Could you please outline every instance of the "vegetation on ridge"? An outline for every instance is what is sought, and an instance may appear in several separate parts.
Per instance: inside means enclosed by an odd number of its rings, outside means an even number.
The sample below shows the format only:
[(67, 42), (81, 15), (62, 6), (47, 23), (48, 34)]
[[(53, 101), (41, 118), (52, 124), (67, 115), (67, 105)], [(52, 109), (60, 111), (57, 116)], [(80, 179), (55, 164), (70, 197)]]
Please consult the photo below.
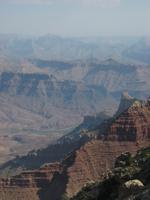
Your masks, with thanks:
[[(140, 150), (139, 150), (135, 156), (133, 156), (129, 153), (128, 152), (120, 155), (116, 160), (114, 170), (108, 173), (108, 174), (104, 181), (99, 183), (94, 183), (83, 188), (72, 200), (126, 200), (140, 200), (144, 199), (145, 200), (149, 200), (150, 198), (150, 147), (148, 147)], [(131, 185), (137, 183), (136, 187), (132, 187), (134, 186), (135, 185)], [(129, 188), (127, 188), (127, 184), (128, 185), (131, 184)], [(141, 185), (137, 184), (141, 183)], [(143, 183), (143, 187), (141, 187), (142, 185)]]

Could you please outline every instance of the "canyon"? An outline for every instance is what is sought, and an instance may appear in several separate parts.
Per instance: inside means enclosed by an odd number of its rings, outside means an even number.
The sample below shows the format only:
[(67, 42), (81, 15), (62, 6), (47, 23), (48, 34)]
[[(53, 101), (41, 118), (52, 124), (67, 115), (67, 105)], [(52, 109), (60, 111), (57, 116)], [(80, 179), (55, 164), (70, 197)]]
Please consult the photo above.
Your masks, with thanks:
[[(0, 126), (1, 148), (0, 155), (1, 153), (1, 158), (0, 162), (6, 161), (18, 155), (24, 155), (30, 151), (36, 149), (38, 143), (38, 148), (43, 148), (51, 143), (55, 143), (60, 137), (69, 132), (82, 122), (85, 115), (94, 115), (106, 108), (106, 104), (111, 104), (107, 111), (114, 110), (110, 108), (116, 106), (116, 101), (108, 94), (104, 88), (98, 87), (86, 86), (85, 84), (72, 81), (59, 81), (53, 76), (45, 74), (29, 74), (7, 72), (3, 72), (0, 76)], [(5, 146), (6, 142), (10, 147)]]
[[(29, 193), (31, 195), (29, 199), (46, 199), (59, 200), (66, 196), (70, 198), (80, 191), (82, 187), (86, 186), (87, 184), (102, 180), (111, 169), (113, 168), (115, 159), (123, 152), (128, 151), (135, 154), (138, 149), (145, 147), (150, 145), (150, 137), (149, 133), (150, 129), (150, 100), (144, 101), (140, 101), (135, 99), (128, 108), (125, 108), (125, 110), (117, 115), (113, 118), (104, 121), (97, 129), (94, 133), (88, 134), (89, 139), (75, 150), (71, 152), (64, 158), (60, 164), (57, 163), (53, 164), (48, 164), (44, 167), (37, 170), (23, 172), (19, 175), (14, 176), (8, 179), (1, 179), (1, 186), (0, 188), (2, 199), (6, 199), (5, 193), (8, 195), (10, 194), (14, 196), (14, 200), (18, 198), (18, 189), (24, 190), (22, 194), (26, 193), (25, 190), (29, 191), (34, 190), (33, 194)], [(24, 195), (19, 199), (27, 199)], [(20, 185), (25, 183), (26, 187), (25, 188)], [(10, 195), (6, 197), (10, 200)], [(47, 184), (43, 187), (43, 183)], [(129, 98), (128, 101), (132, 101)]]
[[(51, 200), (69, 199), (73, 197), (85, 186), (96, 182), (102, 181), (109, 171), (114, 168), (115, 159), (123, 152), (129, 151), (133, 154), (142, 147), (149, 146), (150, 132), (150, 100), (148, 97), (150, 93), (150, 78), (149, 61), (150, 53), (149, 39), (139, 37), (115, 38), (111, 37), (101, 38), (67, 38), (50, 35), (35, 37), (25, 37), (14, 35), (5, 35), (0, 34), (0, 177), (0, 200), (31, 200)], [(120, 105), (117, 111), (117, 108), (122, 91), (126, 91), (122, 94)], [(127, 89), (132, 96), (128, 95)]]
[[(24, 59), (22, 64), (22, 59), (18, 65), (14, 63), (13, 65), (8, 67), (8, 69), (1, 67), (0, 82), (0, 134), (2, 147), (1, 148), (1, 163), (13, 158), (18, 155), (24, 155), (28, 153), (28, 151), (36, 149), (38, 143), (39, 148), (43, 148), (51, 143), (55, 143), (59, 138), (69, 132), (81, 123), (86, 115), (96, 115), (103, 112), (110, 116), (114, 115), (122, 91), (128, 89), (131, 95), (141, 99), (147, 98), (150, 93), (149, 70), (149, 66), (148, 65), (123, 62), (110, 58), (103, 61), (96, 60), (80, 61), (66, 61), (48, 60), (33, 58), (24, 58)], [(6, 143), (9, 143), (9, 148), (4, 147)], [(12, 66), (19, 66), (15, 69)]]

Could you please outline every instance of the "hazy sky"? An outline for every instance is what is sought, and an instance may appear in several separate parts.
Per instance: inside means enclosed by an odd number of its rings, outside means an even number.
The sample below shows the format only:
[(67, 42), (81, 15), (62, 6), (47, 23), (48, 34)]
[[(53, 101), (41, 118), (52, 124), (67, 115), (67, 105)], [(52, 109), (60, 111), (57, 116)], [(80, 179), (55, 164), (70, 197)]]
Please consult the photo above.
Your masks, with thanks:
[(126, 35), (131, 35), (135, 36), (144, 35), (150, 35), (150, 0), (0, 0), (0, 32), (5, 33), (34, 34), (39, 35), (48, 33), (66, 36), (94, 36), (115, 35), (119, 36)]

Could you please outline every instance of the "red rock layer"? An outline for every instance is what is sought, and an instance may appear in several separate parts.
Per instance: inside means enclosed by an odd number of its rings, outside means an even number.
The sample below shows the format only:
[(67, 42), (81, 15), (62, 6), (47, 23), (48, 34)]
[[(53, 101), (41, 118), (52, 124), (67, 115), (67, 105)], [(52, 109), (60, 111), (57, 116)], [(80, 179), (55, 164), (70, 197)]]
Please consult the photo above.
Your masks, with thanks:
[(0, 188), (7, 187), (15, 187), (30, 188), (34, 188), (47, 187), (50, 183), (52, 179), (55, 172), (59, 172), (60, 173), (62, 172), (62, 168), (61, 164), (57, 163), (53, 163), (55, 164), (50, 164), (41, 168), (37, 170), (26, 171), (22, 173), (21, 174), (10, 178), (4, 179), (5, 178), (0, 179)]
[[(79, 149), (69, 155), (62, 163), (62, 165), (57, 164), (51, 165), (47, 168), (42, 168), (39, 170), (26, 172), (9, 180), (9, 184), (5, 182), (6, 180), (1, 183), (1, 187), (5, 188), (15, 186), (14, 194), (18, 187), (23, 188), (25, 187), (39, 189), (37, 196), (37, 200), (39, 195), (42, 200), (60, 200), (62, 195), (65, 193), (70, 197), (74, 196), (80, 189), (88, 183), (97, 181), (102, 180), (107, 171), (113, 167), (115, 159), (118, 156), (123, 152), (130, 151), (128, 152), (135, 153), (140, 147), (150, 146), (150, 101), (143, 103), (136, 101), (124, 112), (111, 121), (111, 123), (105, 124), (106, 128), (103, 137), (101, 133), (100, 134), (102, 139), (98, 139), (92, 140), (84, 145)], [(10, 199), (3, 198), (3, 200), (8, 200)], [(22, 200), (21, 198), (18, 200)]]
[[(150, 141), (144, 142), (140, 142), (142, 143), (138, 145), (134, 142), (126, 142), (108, 141), (94, 140), (90, 142), (89, 142), (82, 147), (65, 160), (63, 164), (66, 167), (61, 175), (57, 176), (55, 176), (50, 187), (47, 192), (47, 197), (46, 199), (54, 200), (58, 200), (60, 199), (62, 194), (65, 193), (70, 197), (71, 197), (77, 193), (84, 186), (88, 183), (97, 181), (102, 180), (110, 168), (111, 169), (112, 169), (116, 157), (120, 155), (122, 152), (131, 151), (129, 152), (134, 153), (141, 147), (150, 145)], [(53, 191), (57, 191), (58, 192), (53, 192)]]
[[(53, 165), (51, 173), (47, 168), (43, 175), (43, 170), (36, 170), (24, 173), (20, 175), (16, 183), (16, 180), (14, 176), (10, 182), (4, 185), (1, 184), (0, 192), (0, 196), (4, 195), (2, 200), (10, 200), (9, 195), (10, 194), (15, 197), (13, 200), (17, 199), (22, 200), (28, 200), (33, 199), (38, 200), (41, 198), (43, 200), (60, 200), (62, 195), (65, 193), (70, 197), (76, 194), (82, 187), (91, 182), (96, 181), (102, 180), (110, 168), (111, 169), (113, 167), (115, 158), (123, 152), (129, 151), (134, 153), (141, 147), (150, 145), (149, 141), (140, 143), (138, 146), (135, 142), (124, 142), (110, 141), (92, 140), (75, 152), (72, 153), (62, 162), (63, 168), (58, 165)], [(31, 190), (34, 190), (33, 195)], [(25, 194), (28, 190), (27, 196)], [(28, 182), (24, 181), (28, 179)], [(28, 197), (30, 193), (30, 199)], [(30, 179), (30, 184), (28, 183)]]
[(149, 101), (145, 103), (139, 102), (140, 101), (135, 101), (125, 112), (121, 114), (115, 119), (114, 119), (109, 127), (106, 123), (107, 128), (108, 127), (103, 134), (105, 135), (105, 139), (107, 140), (114, 141), (135, 141), (138, 143), (143, 140), (145, 140), (150, 139), (150, 107), (148, 103)]
[(20, 188), (22, 187), (16, 188), (12, 187), (10, 188), (0, 188), (0, 200), (41, 200), (40, 197), (39, 193), (39, 189), (37, 188), (38, 189), (34, 188)]
[(63, 163), (64, 166), (68, 166), (64, 170), (61, 176), (56, 176), (53, 181), (49, 190), (49, 196), (59, 183), (65, 186), (60, 187), (60, 194), (57, 191), (57, 194), (53, 196), (53, 200), (57, 199), (58, 200), (60, 199), (60, 195), (64, 193), (67, 193), (70, 198), (79, 191), (83, 186), (92, 181), (97, 181), (102, 179), (107, 170), (112, 168), (114, 163), (115, 158), (123, 152), (130, 151), (128, 152), (135, 153), (140, 147), (150, 146), (150, 101), (145, 102), (143, 103), (139, 101), (134, 101), (132, 105), (124, 112), (118, 116), (114, 119), (105, 124), (105, 131), (102, 136), (100, 132), (101, 140), (93, 140), (89, 142), (83, 146), (81, 148), (71, 155)]

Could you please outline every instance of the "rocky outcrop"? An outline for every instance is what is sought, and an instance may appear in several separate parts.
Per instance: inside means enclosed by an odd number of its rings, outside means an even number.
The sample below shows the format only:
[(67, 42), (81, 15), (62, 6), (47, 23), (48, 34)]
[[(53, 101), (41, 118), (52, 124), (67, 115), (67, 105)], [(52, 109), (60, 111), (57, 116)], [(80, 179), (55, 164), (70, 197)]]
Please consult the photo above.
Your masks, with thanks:
[[(149, 142), (142, 142), (138, 147), (135, 142), (121, 142), (109, 141), (103, 142), (99, 140), (94, 140), (90, 142), (89, 142), (73, 154), (66, 160), (64, 162), (66, 167), (63, 172), (60, 176), (56, 176), (52, 182), (51, 186), (48, 191), (47, 195), (49, 196), (52, 195), (53, 199), (59, 199), (62, 194), (65, 193), (70, 197), (74, 196), (80, 189), (90, 183), (102, 180), (105, 177), (109, 170), (113, 168), (116, 157), (118, 157), (122, 152), (126, 152), (127, 149), (134, 154), (140, 147), (147, 146), (150, 144)], [(59, 184), (60, 182), (62, 186), (61, 189), (62, 190), (57, 193), (53, 197), (52, 192)], [(62, 184), (65, 183), (64, 185)]]
[(126, 91), (122, 93), (120, 104), (117, 113), (116, 111), (116, 116), (117, 116), (128, 109), (133, 103), (135, 100), (135, 98), (131, 97), (128, 93), (127, 91)]
[(4, 178), (0, 180), (0, 188), (11, 187), (31, 188), (38, 188), (47, 187), (50, 183), (53, 177), (56, 172), (61, 173), (63, 168), (62, 169), (62, 165), (59, 163), (54, 163), (52, 164), (48, 164), (44, 166), (37, 170), (25, 171), (22, 173), (13, 177), (5, 179)]
[(5, 179), (0, 179), (0, 200), (12, 200), (10, 199), (17, 200), (39, 200), (41, 199), (41, 195), (43, 196), (44, 191), (50, 184), (50, 183), (52, 180), (55, 173), (61, 173), (63, 169), (61, 164), (59, 163), (54, 163), (52, 164), (47, 164), (39, 169), (37, 170), (25, 171), (19, 175)]
[(125, 198), (126, 197), (131, 196), (129, 195), (135, 194), (144, 188), (144, 184), (139, 180), (137, 179), (133, 179), (135, 180), (130, 180), (126, 182), (123, 184), (121, 193), (119, 198), (120, 200)]
[[(145, 200), (149, 200), (150, 188), (149, 175), (150, 177), (150, 170), (149, 166), (150, 162), (150, 147), (142, 149), (141, 149), (137, 152), (136, 156), (134, 156), (128, 152), (124, 153), (126, 154), (121, 154), (116, 160), (115, 168), (111, 171), (107, 177), (105, 177), (104, 181), (97, 183), (93, 183), (89, 184), (89, 185), (81, 190), (72, 200), (92, 200), (90, 199), (97, 200), (138, 200), (136, 199)], [(146, 171), (147, 173), (144, 172)]]
[(142, 102), (137, 100), (135, 101), (134, 101), (128, 109), (115, 118), (110, 121), (110, 126), (107, 126), (107, 122), (105, 122), (105, 128), (103, 134), (105, 139), (108, 140), (127, 141), (135, 141), (137, 144), (141, 142), (140, 141), (149, 139), (150, 137), (150, 107), (149, 100), (146, 102)]

